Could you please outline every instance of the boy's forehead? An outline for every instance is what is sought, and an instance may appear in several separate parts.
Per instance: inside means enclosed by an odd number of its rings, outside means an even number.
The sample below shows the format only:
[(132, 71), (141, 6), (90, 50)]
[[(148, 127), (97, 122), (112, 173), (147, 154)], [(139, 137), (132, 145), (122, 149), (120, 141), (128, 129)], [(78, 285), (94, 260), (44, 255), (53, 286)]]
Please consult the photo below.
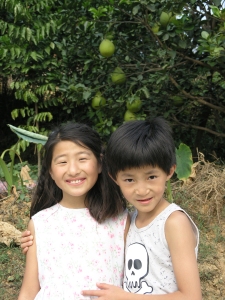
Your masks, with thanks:
[(144, 166), (136, 167), (126, 168), (122, 170), (118, 171), (118, 175), (119, 173), (122, 174), (129, 174), (127, 175), (131, 174), (136, 173), (141, 173), (143, 172), (147, 174), (150, 173), (161, 170), (162, 169), (157, 166), (148, 165)]

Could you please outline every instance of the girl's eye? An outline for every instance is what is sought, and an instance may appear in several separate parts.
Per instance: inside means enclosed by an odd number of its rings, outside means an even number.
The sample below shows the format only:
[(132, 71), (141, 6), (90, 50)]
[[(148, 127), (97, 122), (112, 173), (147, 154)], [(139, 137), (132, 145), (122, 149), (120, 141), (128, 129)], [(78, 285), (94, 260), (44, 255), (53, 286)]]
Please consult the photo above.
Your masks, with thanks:
[(150, 178), (149, 179), (153, 180), (154, 179), (157, 177), (153, 175), (148, 177)]
[(83, 161), (87, 160), (87, 158), (81, 158), (78, 160)]

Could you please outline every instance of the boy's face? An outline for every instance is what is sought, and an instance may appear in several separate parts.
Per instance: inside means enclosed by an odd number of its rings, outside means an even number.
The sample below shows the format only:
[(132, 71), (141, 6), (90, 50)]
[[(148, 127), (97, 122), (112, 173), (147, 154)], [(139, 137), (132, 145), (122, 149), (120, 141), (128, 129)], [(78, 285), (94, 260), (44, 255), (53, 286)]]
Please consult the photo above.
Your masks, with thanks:
[(143, 213), (152, 212), (157, 209), (158, 205), (163, 198), (163, 195), (165, 190), (166, 182), (171, 178), (173, 174), (175, 169), (175, 164), (170, 170), (170, 175), (166, 174), (163, 170), (158, 167), (147, 166), (145, 167), (128, 169), (118, 172), (116, 179), (116, 182), (119, 186), (123, 194), (127, 201), (135, 207), (138, 211)]

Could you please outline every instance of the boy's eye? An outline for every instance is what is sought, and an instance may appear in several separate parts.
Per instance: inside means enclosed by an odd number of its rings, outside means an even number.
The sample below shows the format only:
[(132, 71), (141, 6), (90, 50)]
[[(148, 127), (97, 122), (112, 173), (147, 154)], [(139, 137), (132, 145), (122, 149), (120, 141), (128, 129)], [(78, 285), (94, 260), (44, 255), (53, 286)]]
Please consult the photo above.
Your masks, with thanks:
[(88, 159), (84, 157), (85, 158), (81, 158), (78, 160), (83, 161), (87, 160)]
[(149, 179), (153, 180), (154, 179), (157, 177), (155, 175), (151, 175), (150, 177), (149, 175)]
[(125, 179), (126, 182), (133, 182), (133, 179)]

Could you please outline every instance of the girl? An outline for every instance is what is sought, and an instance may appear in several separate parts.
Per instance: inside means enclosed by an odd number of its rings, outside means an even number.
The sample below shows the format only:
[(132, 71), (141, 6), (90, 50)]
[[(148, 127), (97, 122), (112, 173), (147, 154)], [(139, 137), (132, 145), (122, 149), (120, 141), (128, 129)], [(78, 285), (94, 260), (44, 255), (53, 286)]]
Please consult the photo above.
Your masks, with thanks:
[[(33, 244), (27, 253), (25, 273), (18, 300), (30, 299), (41, 300), (82, 299), (81, 290), (95, 288), (97, 282), (105, 282), (120, 286), (123, 274), (124, 250), (124, 235), (129, 226), (128, 221), (125, 227), (127, 216), (125, 203), (113, 187), (112, 183), (108, 184), (108, 177), (102, 157), (101, 142), (98, 134), (89, 127), (83, 124), (67, 124), (58, 128), (51, 133), (46, 144), (41, 173), (31, 207), (31, 219), (27, 228), (34, 237)], [(86, 297), (84, 299), (91, 299)]]

